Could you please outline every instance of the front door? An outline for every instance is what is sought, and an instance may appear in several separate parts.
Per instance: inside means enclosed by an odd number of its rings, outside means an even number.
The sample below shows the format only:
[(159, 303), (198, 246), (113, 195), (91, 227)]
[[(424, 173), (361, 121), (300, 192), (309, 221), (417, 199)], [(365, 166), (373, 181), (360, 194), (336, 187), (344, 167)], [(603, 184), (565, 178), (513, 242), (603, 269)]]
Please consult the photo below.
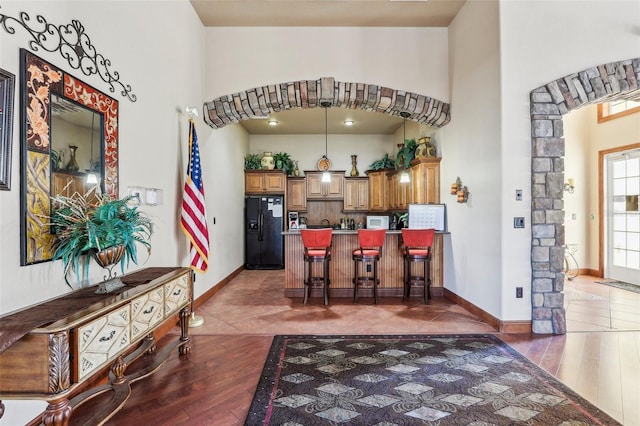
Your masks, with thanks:
[(606, 241), (605, 264), (605, 277), (633, 284), (640, 285), (640, 213), (638, 203), (640, 191), (640, 148), (626, 151), (613, 153), (605, 156), (606, 183), (605, 188), (605, 235)]

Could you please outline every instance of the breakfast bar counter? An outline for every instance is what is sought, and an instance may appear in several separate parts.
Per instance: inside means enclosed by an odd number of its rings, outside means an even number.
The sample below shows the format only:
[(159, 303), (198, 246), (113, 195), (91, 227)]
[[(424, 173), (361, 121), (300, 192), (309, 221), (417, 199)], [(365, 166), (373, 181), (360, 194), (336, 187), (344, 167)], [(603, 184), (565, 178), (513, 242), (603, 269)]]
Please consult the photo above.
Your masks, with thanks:
[[(330, 297), (353, 297), (353, 282), (354, 268), (352, 256), (352, 252), (359, 247), (357, 230), (333, 230), (332, 243), (332, 254), (330, 264), (330, 282), (329, 291)], [(378, 269), (380, 283), (378, 287), (378, 295), (382, 297), (402, 297), (403, 287), (403, 262), (401, 250), (401, 230), (389, 230), (387, 232)], [(285, 261), (285, 297), (303, 297), (304, 291), (304, 271), (305, 263), (303, 259), (304, 248), (299, 230), (283, 231), (284, 239)], [(443, 296), (443, 232), (437, 232), (435, 236), (432, 249), (431, 272), (431, 296)], [(373, 297), (372, 289), (361, 289), (359, 291), (359, 297)], [(321, 289), (312, 289), (311, 297), (321, 297)], [(422, 290), (415, 289), (412, 293), (412, 297), (422, 297)]]

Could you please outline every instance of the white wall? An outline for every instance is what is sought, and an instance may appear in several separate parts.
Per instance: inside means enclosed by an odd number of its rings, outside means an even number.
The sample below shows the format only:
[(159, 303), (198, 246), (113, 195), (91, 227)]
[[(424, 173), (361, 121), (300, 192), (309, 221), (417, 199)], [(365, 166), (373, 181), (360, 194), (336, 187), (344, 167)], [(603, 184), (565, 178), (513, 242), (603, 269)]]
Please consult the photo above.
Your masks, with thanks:
[(447, 28), (353, 28), (311, 27), (289, 28), (261, 27), (257, 28), (207, 28), (207, 78), (206, 96), (209, 101), (220, 96), (265, 85), (298, 80), (314, 80), (324, 77), (334, 77), (336, 81), (374, 84), (426, 95), (445, 102), (449, 101), (447, 73)]
[[(441, 177), (441, 201), (447, 204), (448, 227), (451, 232), (450, 245), (446, 252), (445, 287), (496, 317), (501, 318), (501, 268), (503, 255), (501, 245), (501, 160), (502, 156), (500, 118), (500, 86), (498, 15), (497, 2), (467, 2), (449, 28), (450, 59), (449, 64), (452, 116), (451, 122), (437, 132), (442, 148)], [(459, 177), (470, 193), (468, 203), (456, 203), (456, 197), (450, 194), (450, 186)]]

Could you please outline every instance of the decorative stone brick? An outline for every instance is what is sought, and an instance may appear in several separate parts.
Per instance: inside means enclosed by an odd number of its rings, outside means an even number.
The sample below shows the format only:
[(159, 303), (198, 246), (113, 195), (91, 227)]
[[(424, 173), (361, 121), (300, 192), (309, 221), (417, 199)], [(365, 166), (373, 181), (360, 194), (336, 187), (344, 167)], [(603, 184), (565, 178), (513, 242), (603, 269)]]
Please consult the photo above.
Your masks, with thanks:
[(541, 197), (535, 198), (533, 199), (532, 204), (532, 208), (536, 210), (546, 210), (552, 208), (554, 204), (554, 200), (549, 198), (541, 198), (545, 196), (546, 192), (545, 190), (545, 195), (544, 193)]
[(551, 321), (549, 320), (534, 320), (532, 324), (532, 332), (536, 334), (553, 334), (554, 332), (553, 325)]
[(553, 280), (548, 278), (535, 278), (532, 283), (532, 291), (535, 293), (545, 293), (553, 291)]
[(532, 161), (532, 169), (534, 173), (537, 172), (547, 172), (552, 171), (552, 160), (549, 158), (533, 158)]
[(533, 121), (533, 136), (537, 138), (549, 137), (553, 137), (553, 125), (551, 120), (546, 120), (538, 119)]
[[(533, 146), (534, 148), (533, 155), (536, 157), (558, 157), (564, 155), (564, 150), (565, 146), (564, 139), (560, 138), (555, 138), (551, 137), (552, 131), (548, 138), (535, 138)], [(549, 124), (552, 125), (550, 121), (549, 120)]]
[(566, 314), (565, 309), (562, 308), (558, 309), (552, 309), (552, 326), (555, 334), (566, 334)]
[[(542, 210), (536, 210), (532, 212), (532, 224), (544, 224), (545, 222), (545, 212)], [(545, 245), (543, 244), (541, 242), (541, 245)]]
[(254, 117), (264, 117), (270, 113), (295, 108), (319, 108), (323, 102), (328, 102), (335, 107), (365, 110), (399, 116), (401, 112), (409, 112), (409, 119), (433, 127), (442, 127), (450, 121), (450, 105), (443, 102), (423, 95), (393, 89), (371, 84), (336, 82), (333, 77), (324, 77), (317, 80), (305, 80), (264, 86), (229, 95), (222, 96), (204, 104), (205, 114), (204, 121), (212, 127), (218, 128)]
[(542, 307), (544, 303), (544, 295), (541, 293), (532, 293), (532, 306), (534, 309), (538, 307)]
[(564, 212), (560, 210), (550, 210), (546, 211), (546, 223), (551, 224), (563, 224), (564, 222)]
[(542, 308), (533, 309), (532, 312), (532, 319), (537, 320), (551, 320), (552, 318), (552, 311), (550, 308), (546, 308), (542, 307)]
[(535, 262), (544, 262), (549, 261), (549, 247), (545, 247), (537, 246), (538, 247), (533, 247), (531, 252), (532, 254), (532, 260)]
[(564, 301), (564, 294), (560, 292), (549, 292), (544, 294), (544, 307), (553, 308), (562, 308)]
[(564, 186), (564, 174), (561, 172), (553, 172), (547, 174), (546, 184), (547, 188), (547, 196), (554, 198), (562, 198)]
[(552, 225), (548, 225), (536, 225), (532, 226), (532, 236), (535, 238), (555, 238), (555, 227)]
[(545, 197), (546, 195), (546, 185), (542, 184), (534, 184), (532, 187), (532, 197), (536, 198)]
[(554, 238), (550, 239), (540, 239), (539, 242), (540, 246), (554, 246), (556, 243), (556, 239)]

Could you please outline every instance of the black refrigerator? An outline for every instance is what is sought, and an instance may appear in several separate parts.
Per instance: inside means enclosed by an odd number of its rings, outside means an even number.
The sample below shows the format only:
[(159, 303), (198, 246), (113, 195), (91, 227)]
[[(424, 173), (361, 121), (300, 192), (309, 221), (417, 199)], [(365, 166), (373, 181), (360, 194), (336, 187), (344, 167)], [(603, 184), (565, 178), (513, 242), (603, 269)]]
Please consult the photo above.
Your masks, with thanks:
[(263, 196), (245, 196), (245, 268), (250, 269), (284, 269), (284, 248), (282, 231), (284, 230), (284, 208), (282, 195), (267, 195)]

